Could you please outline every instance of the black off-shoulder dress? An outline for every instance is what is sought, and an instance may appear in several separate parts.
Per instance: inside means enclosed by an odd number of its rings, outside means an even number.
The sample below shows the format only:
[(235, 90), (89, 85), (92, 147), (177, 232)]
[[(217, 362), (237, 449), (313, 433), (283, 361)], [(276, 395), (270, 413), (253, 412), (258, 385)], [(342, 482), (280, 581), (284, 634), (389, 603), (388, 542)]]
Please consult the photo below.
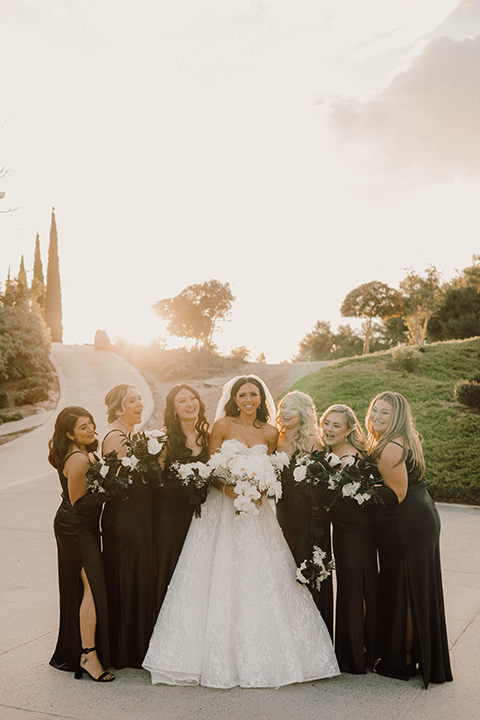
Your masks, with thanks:
[(81, 569), (85, 570), (92, 592), (95, 604), (97, 618), (95, 643), (99, 660), (104, 667), (108, 667), (111, 661), (109, 649), (107, 600), (103, 562), (101, 548), (99, 522), (101, 511), (102, 499), (89, 493), (80, 499), (72, 507), (68, 492), (68, 480), (62, 472), (58, 471), (62, 492), (62, 501), (57, 511), (54, 521), (54, 529), (58, 553), (58, 569), (60, 604), (59, 632), (56, 647), (49, 664), (56, 668), (67, 671), (74, 671), (77, 667), (82, 646), (80, 633), (79, 614), (84, 588), (80, 575)]

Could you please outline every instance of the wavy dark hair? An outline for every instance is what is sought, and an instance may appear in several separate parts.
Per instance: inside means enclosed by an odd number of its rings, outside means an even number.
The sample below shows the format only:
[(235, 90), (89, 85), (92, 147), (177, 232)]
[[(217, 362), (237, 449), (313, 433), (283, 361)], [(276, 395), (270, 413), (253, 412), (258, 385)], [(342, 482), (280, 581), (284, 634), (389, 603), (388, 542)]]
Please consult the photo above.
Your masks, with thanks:
[(198, 434), (196, 443), (202, 452), (208, 453), (209, 433), (209, 424), (206, 418), (205, 411), (205, 405), (197, 390), (190, 386), (182, 383), (174, 386), (169, 392), (166, 399), (166, 404), (164, 414), (164, 423), (167, 436), (167, 456), (170, 461), (188, 462), (193, 456), (193, 451), (186, 446), (187, 439), (181, 427), (181, 423), (176, 414), (174, 405), (174, 401), (179, 391), (185, 389), (193, 394), (199, 402), (199, 414), (194, 427)]
[(241, 376), (232, 386), (229, 399), (224, 407), (225, 415), (229, 417), (237, 417), (239, 413), (239, 409), (234, 398), (243, 385), (249, 383), (254, 384), (258, 389), (260, 393), (261, 402), (257, 410), (256, 418), (254, 424), (258, 421), (262, 423), (268, 422), (269, 418), (269, 414), (266, 403), (266, 397), (264, 389), (261, 383), (255, 378), (248, 376)]
[[(67, 433), (73, 434), (76, 423), (80, 417), (88, 417), (96, 429), (96, 424), (90, 412), (84, 408), (79, 406), (68, 406), (60, 411), (56, 419), (54, 429), (54, 433), (48, 444), (49, 451), (48, 460), (52, 466), (59, 470), (63, 469), (65, 458), (72, 443), (71, 439), (67, 437)], [(88, 452), (94, 452), (98, 447), (98, 439), (86, 447)]]

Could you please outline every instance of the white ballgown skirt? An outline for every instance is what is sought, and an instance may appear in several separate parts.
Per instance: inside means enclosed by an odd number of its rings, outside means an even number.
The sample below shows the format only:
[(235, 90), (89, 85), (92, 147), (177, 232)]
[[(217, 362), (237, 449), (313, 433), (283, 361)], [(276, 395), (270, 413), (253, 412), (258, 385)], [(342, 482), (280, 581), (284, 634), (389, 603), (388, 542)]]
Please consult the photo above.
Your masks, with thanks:
[(201, 685), (214, 688), (249, 687), (275, 687), (335, 676), (339, 671), (329, 634), (308, 590), (295, 581), (296, 566), (270, 503), (264, 500), (257, 516), (236, 516), (232, 499), (212, 487), (200, 517), (193, 519), (152, 635), (143, 666), (150, 671), (153, 683), (176, 685)]

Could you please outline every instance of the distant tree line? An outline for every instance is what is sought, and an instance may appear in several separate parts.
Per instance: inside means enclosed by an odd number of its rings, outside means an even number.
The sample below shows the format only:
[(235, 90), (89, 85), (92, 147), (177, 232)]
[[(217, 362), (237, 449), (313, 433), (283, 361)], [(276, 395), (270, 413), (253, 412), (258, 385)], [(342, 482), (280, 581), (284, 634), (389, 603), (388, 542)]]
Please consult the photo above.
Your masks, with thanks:
[(296, 360), (319, 360), (350, 356), (389, 348), (403, 343), (419, 347), (428, 342), (480, 336), (480, 255), (473, 255), (471, 266), (467, 267), (448, 283), (442, 283), (439, 271), (430, 264), (421, 276), (410, 269), (397, 290), (377, 280), (364, 284), (348, 292), (339, 311), (343, 317), (358, 317), (364, 320), (361, 332), (354, 329), (348, 324), (340, 325), (335, 333), (332, 329), (330, 322), (318, 320), (312, 331), (301, 340)]

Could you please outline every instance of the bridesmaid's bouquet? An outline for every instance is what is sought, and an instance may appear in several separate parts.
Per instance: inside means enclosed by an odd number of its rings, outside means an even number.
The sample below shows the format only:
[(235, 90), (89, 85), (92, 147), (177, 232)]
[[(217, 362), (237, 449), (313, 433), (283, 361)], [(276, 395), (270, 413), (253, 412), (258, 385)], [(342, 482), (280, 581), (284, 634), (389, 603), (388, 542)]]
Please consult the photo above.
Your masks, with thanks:
[(224, 441), (220, 449), (212, 456), (208, 462), (212, 475), (217, 477), (227, 484), (233, 485), (237, 496), (234, 501), (234, 506), (237, 514), (241, 516), (258, 514), (259, 510), (256, 503), (263, 495), (277, 500), (281, 497), (282, 488), (279, 476), (283, 468), (289, 464), (289, 457), (284, 453), (267, 454), (267, 446), (259, 445), (249, 448), (239, 441), (233, 439)]
[(303, 561), (297, 569), (296, 574), (296, 578), (299, 583), (303, 585), (308, 585), (313, 589), (320, 590), (322, 582), (330, 576), (333, 565), (333, 561), (327, 559), (327, 553), (321, 547), (314, 545), (312, 548), (312, 554), (310, 558)]
[(106, 497), (119, 496), (127, 497), (128, 488), (132, 481), (131, 473), (118, 456), (117, 451), (113, 450), (105, 455), (103, 458), (96, 458), (95, 462), (91, 462), (86, 472), (87, 482), (87, 490), (93, 493), (104, 493)]
[(167, 440), (167, 436), (163, 431), (157, 430), (137, 432), (130, 437), (125, 436), (124, 443), (127, 447), (127, 454), (121, 459), (122, 465), (128, 469), (133, 477), (140, 478), (144, 483), (152, 479), (156, 481), (160, 484), (162, 472), (159, 459), (164, 449)]
[(368, 501), (376, 503), (383, 502), (374, 485), (379, 482), (375, 476), (375, 466), (372, 462), (357, 455), (350, 455), (342, 462), (336, 454), (323, 451), (315, 451), (296, 459), (295, 466), (293, 470), (293, 478), (300, 488), (311, 493), (317, 502), (329, 510), (343, 498), (350, 498), (361, 505)]
[[(205, 463), (199, 462), (182, 463), (176, 462), (171, 465), (171, 472), (168, 477), (168, 487), (169, 493), (172, 489), (175, 491), (190, 504), (195, 505), (195, 517), (201, 517), (201, 505), (206, 499), (210, 482), (211, 470)], [(162, 487), (167, 486), (164, 480)]]

